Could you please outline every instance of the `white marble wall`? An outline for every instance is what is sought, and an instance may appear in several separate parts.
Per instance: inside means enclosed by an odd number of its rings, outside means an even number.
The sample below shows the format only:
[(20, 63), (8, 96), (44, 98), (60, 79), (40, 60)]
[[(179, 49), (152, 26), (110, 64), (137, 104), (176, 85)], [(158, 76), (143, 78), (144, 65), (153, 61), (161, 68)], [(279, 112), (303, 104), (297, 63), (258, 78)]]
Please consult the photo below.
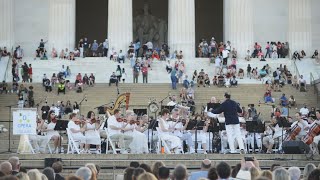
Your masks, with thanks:
[(7, 47), (8, 51), (9, 49), (10, 51), (13, 44), (14, 38), (14, 27), (13, 23), (14, 9), (14, 2), (11, 0), (0, 0), (0, 47)]
[(73, 50), (75, 46), (75, 35), (76, 31), (75, 26), (76, 26), (75, 22), (76, 18), (76, 1), (74, 0), (50, 0), (49, 5), (49, 30), (48, 37), (47, 50), (51, 51), (53, 47), (54, 48), (59, 52), (63, 49), (68, 48), (69, 50)]
[(320, 8), (319, 10), (320, 5), (320, 1), (318, 0), (311, 0), (311, 13), (312, 21), (311, 19), (312, 29), (312, 44), (313, 52), (315, 48), (316, 49), (320, 50)]
[(49, 0), (14, 0), (14, 27), (15, 45), (20, 45), (24, 50), (25, 56), (29, 57), (34, 55), (35, 50), (38, 46), (41, 38), (47, 41), (48, 37), (48, 33), (49, 27), (48, 28), (49, 14)]
[(168, 25), (168, 41), (171, 53), (176, 50), (178, 51), (182, 50), (185, 57), (195, 57), (195, 4), (195, 0), (169, 0)]
[(128, 49), (128, 47), (133, 40), (133, 28), (132, 7), (132, 0), (109, 0), (108, 11), (108, 36), (110, 49), (114, 48), (118, 53), (120, 49), (124, 51), (123, 52)]
[(283, 42), (287, 41), (288, 23), (288, 0), (267, 0), (269, 1), (261, 0), (253, 0), (253, 21), (254, 41), (260, 43), (264, 46), (268, 41), (279, 41)]

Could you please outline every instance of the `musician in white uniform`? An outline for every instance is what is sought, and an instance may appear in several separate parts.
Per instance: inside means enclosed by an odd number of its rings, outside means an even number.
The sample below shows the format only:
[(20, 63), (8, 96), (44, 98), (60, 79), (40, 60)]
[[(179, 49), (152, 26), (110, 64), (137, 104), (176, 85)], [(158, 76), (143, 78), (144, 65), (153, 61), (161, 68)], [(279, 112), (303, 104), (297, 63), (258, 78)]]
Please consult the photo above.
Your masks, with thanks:
[(295, 115), (295, 117), (297, 121), (292, 124), (291, 127), (292, 129), (297, 123), (298, 125), (301, 129), (301, 130), (297, 136), (296, 135), (296, 139), (301, 140), (306, 134), (306, 130), (308, 129), (309, 125), (307, 121), (306, 121), (302, 118), (302, 114), (299, 112), (298, 111)]
[(136, 124), (137, 118), (133, 111), (129, 110), (126, 113), (127, 124), (126, 125), (123, 131), (124, 131), (124, 134), (133, 137), (132, 141), (129, 146), (130, 148), (131, 154), (137, 154), (148, 153), (148, 141), (146, 135), (139, 131), (142, 129), (140, 129), (141, 127)]
[(71, 134), (74, 140), (80, 141), (80, 153), (87, 153), (84, 148), (86, 142), (86, 138), (83, 134), (83, 132), (86, 130), (80, 127), (80, 121), (75, 113), (72, 113), (70, 116), (71, 119), (68, 124), (68, 128), (69, 130), (70, 128)]
[[(313, 152), (313, 154), (319, 154), (318, 143), (319, 145), (320, 138), (320, 134), (316, 136), (313, 139), (313, 141), (311, 145), (310, 143), (310, 147)], [(306, 129), (311, 130), (309, 129), (316, 125), (320, 126), (320, 110), (316, 110), (316, 118), (318, 119), (314, 120), (314, 122)]]
[(164, 140), (170, 142), (170, 149), (174, 151), (176, 154), (179, 153), (177, 149), (182, 147), (181, 139), (173, 135), (171, 135), (174, 129), (171, 129), (167, 121), (169, 117), (169, 110), (167, 109), (163, 109), (161, 113), (161, 118), (160, 116), (158, 123), (159, 121), (159, 132), (158, 136), (159, 136)]
[(120, 119), (120, 111), (121, 110), (118, 109), (114, 110), (114, 115), (110, 116), (107, 121), (108, 125), (108, 132), (110, 136), (111, 140), (119, 141), (119, 144), (121, 149), (121, 153), (123, 154), (127, 154), (128, 152), (129, 146), (131, 143), (133, 139), (133, 137), (128, 135), (123, 134), (123, 130), (124, 130), (126, 124), (117, 120), (119, 117)]
[(282, 132), (282, 128), (280, 128), (278, 124), (276, 119), (274, 117), (271, 121), (271, 124), (268, 126), (266, 126), (266, 131), (265, 129), (264, 136), (262, 142), (263, 145), (267, 148), (267, 152), (265, 152), (269, 154), (272, 153), (272, 150), (276, 140), (279, 142), (279, 149), (277, 150), (281, 150), (282, 148), (282, 134), (284, 139), (285, 132)]
[(48, 125), (46, 122), (43, 126), (42, 132), (46, 132), (47, 142), (47, 143), (51, 140), (55, 141), (54, 142), (54, 152), (59, 153), (60, 145), (61, 145), (60, 140), (61, 137), (60, 136), (59, 132), (55, 130), (54, 129), (56, 125), (57, 119), (56, 120), (56, 115), (54, 111), (50, 111), (48, 117)]
[(85, 128), (85, 137), (86, 139), (85, 148), (88, 153), (90, 153), (90, 145), (96, 145), (96, 154), (101, 154), (101, 147), (100, 149), (101, 143), (100, 133), (99, 130), (100, 126), (100, 122), (96, 120), (95, 114), (93, 111), (89, 111), (87, 115), (87, 120), (84, 130)]
[(177, 104), (176, 100), (176, 96), (174, 95), (168, 98), (171, 100), (171, 101), (167, 103), (167, 106), (175, 106)]
[(177, 137), (179, 137), (182, 141), (186, 141), (187, 146), (188, 144), (189, 153), (193, 153), (195, 152), (194, 148), (194, 144), (192, 138), (192, 134), (189, 132), (185, 132), (186, 129), (188, 125), (189, 121), (189, 119), (186, 120), (186, 124), (184, 126), (179, 116), (179, 110), (178, 108), (174, 108), (172, 111), (171, 117), (172, 121), (168, 122), (170, 128), (174, 130), (173, 131), (172, 134)]

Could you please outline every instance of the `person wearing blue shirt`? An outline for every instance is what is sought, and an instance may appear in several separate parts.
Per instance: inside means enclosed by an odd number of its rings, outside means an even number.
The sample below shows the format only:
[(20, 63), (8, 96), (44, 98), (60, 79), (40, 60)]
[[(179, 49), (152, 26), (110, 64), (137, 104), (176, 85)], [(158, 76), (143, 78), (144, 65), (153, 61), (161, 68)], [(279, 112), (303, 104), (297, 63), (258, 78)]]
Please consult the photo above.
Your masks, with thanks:
[(201, 164), (201, 169), (200, 171), (192, 172), (189, 178), (189, 180), (197, 180), (201, 178), (207, 178), (209, 169), (211, 168), (211, 161), (208, 159), (204, 159)]
[(224, 113), (225, 119), (225, 123), (228, 141), (231, 153), (236, 153), (234, 144), (235, 138), (237, 141), (240, 149), (240, 153), (244, 155), (244, 144), (241, 133), (239, 120), (238, 113), (242, 113), (242, 109), (240, 108), (239, 104), (229, 98), (232, 96), (228, 93), (224, 93), (225, 101), (221, 104), (219, 108), (212, 110), (213, 109), (208, 110), (215, 114), (217, 114)]
[(284, 95), (286, 94), (282, 94), (282, 96), (280, 98), (280, 105), (285, 106), (287, 106), (288, 102), (288, 100), (286, 96)]

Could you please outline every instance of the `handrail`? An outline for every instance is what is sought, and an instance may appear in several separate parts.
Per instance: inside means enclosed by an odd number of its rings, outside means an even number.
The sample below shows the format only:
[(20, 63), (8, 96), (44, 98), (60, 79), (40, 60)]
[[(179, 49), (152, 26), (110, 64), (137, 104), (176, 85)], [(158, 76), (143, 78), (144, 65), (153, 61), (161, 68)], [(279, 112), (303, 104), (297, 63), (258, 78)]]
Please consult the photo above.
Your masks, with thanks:
[(8, 78), (8, 71), (9, 65), (12, 60), (13, 55), (14, 57), (13, 46), (11, 49), (11, 53), (9, 57), (5, 71), (5, 73), (3, 81), (6, 81)]
[(315, 79), (311, 71), (310, 73), (310, 85), (314, 87), (314, 94), (316, 94), (317, 98), (317, 104), (319, 101), (319, 89), (317, 88), (317, 84), (319, 84), (315, 82)]
[(296, 64), (296, 60), (291, 60), (293, 61), (294, 71), (296, 73), (294, 73), (297, 77), (298, 79), (300, 76), (299, 69), (298, 69)]

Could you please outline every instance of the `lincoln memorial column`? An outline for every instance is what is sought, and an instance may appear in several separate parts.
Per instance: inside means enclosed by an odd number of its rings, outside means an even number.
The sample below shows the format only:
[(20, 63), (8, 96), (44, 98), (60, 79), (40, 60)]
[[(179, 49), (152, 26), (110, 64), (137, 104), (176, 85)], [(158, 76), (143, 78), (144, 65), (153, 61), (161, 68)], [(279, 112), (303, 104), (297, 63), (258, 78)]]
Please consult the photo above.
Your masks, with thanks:
[(10, 52), (11, 50), (11, 49), (14, 44), (14, 24), (13, 20), (14, 10), (14, 1), (12, 0), (1, 0), (0, 3), (0, 47), (2, 47), (2, 49), (5, 45)]
[(178, 51), (182, 50), (185, 57), (195, 57), (195, 0), (169, 0), (168, 31), (168, 42), (170, 49), (170, 53), (176, 50)]
[(253, 9), (252, 0), (229, 0), (229, 2), (224, 4), (224, 6), (228, 5), (230, 6), (229, 10), (229, 14), (224, 14), (225, 16), (228, 15), (229, 17), (224, 17), (224, 18), (229, 18), (224, 22), (229, 24), (224, 27), (229, 27), (228, 31), (227, 31), (229, 35), (225, 36), (226, 37), (225, 41), (229, 40), (231, 43), (232, 48), (235, 47), (240, 57), (244, 57), (248, 49), (252, 51), (254, 43), (253, 40)]
[[(63, 49), (67, 48), (72, 51), (75, 47), (75, 20), (76, 0), (50, 0), (49, 3), (49, 30), (47, 48), (50, 48), (55, 47), (59, 54), (62, 48)], [(51, 52), (51, 49), (48, 50)]]
[(109, 45), (110, 51), (113, 47), (119, 53), (120, 48), (125, 53), (128, 49), (129, 45), (133, 38), (133, 27), (132, 0), (109, 0), (108, 11), (108, 33)]
[(312, 42), (311, 35), (312, 37), (311, 24), (311, 0), (290, 0), (289, 3), (289, 27), (288, 38), (289, 46), (291, 50), (291, 54), (292, 53), (297, 50), (300, 52), (301, 50), (305, 50), (307, 54), (310, 54), (312, 50)]

